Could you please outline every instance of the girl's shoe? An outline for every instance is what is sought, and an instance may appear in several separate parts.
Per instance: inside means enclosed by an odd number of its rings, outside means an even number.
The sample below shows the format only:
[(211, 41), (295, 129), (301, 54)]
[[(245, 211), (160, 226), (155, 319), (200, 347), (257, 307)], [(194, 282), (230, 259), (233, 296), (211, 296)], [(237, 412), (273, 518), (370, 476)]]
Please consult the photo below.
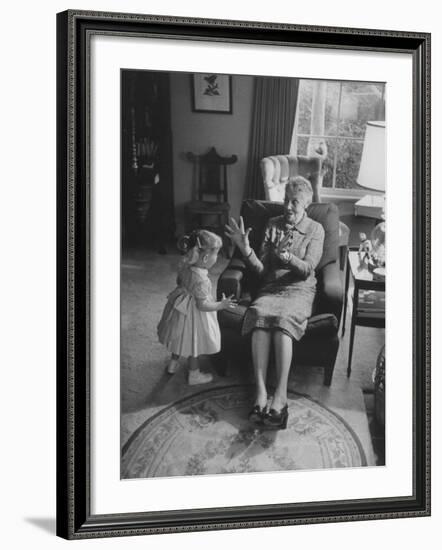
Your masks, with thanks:
[(286, 429), (288, 420), (288, 406), (287, 404), (279, 411), (272, 408), (266, 413), (263, 419), (264, 426), (276, 429)]
[(257, 403), (249, 413), (248, 416), (249, 421), (253, 423), (258, 425), (262, 425), (263, 424), (263, 420), (266, 413), (266, 405), (262, 407), (260, 407)]
[(167, 373), (171, 375), (175, 374), (179, 367), (179, 361), (174, 359), (171, 359), (168, 364), (166, 370)]
[(213, 375), (210, 373), (203, 373), (198, 369), (196, 370), (189, 370), (188, 380), (188, 384), (191, 385), (205, 384), (211, 382), (213, 379)]

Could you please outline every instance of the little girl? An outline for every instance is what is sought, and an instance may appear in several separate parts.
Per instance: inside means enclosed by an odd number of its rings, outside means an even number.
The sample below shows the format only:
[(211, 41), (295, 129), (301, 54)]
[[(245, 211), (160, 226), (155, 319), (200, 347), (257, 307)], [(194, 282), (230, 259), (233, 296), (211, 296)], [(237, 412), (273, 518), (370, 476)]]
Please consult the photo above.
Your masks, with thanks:
[(213, 378), (212, 374), (200, 372), (198, 356), (214, 354), (220, 352), (220, 332), (216, 312), (220, 310), (237, 307), (231, 297), (225, 298), (224, 293), (221, 301), (215, 302), (212, 297), (211, 283), (208, 276), (208, 271), (216, 262), (219, 251), (223, 243), (219, 236), (206, 230), (196, 230), (182, 240), (181, 248), (186, 254), (178, 269), (177, 286), (168, 296), (167, 302), (157, 329), (159, 340), (172, 354), (167, 370), (168, 374), (173, 374), (177, 370), (179, 357), (189, 357), (189, 370), (188, 381), (189, 385), (209, 383)]

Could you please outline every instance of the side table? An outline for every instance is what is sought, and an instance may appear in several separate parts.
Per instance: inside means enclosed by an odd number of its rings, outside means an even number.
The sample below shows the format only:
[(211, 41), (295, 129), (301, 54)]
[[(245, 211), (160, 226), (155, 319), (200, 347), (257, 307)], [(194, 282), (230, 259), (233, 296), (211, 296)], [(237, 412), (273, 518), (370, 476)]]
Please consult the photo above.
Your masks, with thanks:
[(360, 261), (358, 251), (350, 249), (347, 254), (345, 282), (342, 328), (342, 336), (345, 332), (346, 314), (348, 299), (349, 285), (351, 276), (353, 283), (353, 294), (352, 298), (353, 304), (352, 308), (349, 349), (347, 372), (348, 378), (351, 374), (351, 366), (355, 329), (356, 325), (368, 327), (385, 328), (385, 302), (382, 304), (368, 303), (360, 299), (360, 291), (367, 290), (376, 291), (385, 293), (385, 281), (381, 280), (375, 280), (373, 275), (368, 269), (365, 262)]

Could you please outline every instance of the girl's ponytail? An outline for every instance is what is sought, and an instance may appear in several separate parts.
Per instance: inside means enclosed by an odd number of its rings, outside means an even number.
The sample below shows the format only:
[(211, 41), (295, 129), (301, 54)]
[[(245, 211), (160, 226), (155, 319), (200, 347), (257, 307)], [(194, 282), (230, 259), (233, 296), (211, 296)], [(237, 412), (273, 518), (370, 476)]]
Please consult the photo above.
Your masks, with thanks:
[(185, 235), (179, 240), (177, 244), (178, 248), (181, 252), (185, 254), (184, 261), (189, 265), (194, 265), (198, 260), (201, 247), (202, 248), (198, 233), (198, 231), (194, 231), (189, 235)]

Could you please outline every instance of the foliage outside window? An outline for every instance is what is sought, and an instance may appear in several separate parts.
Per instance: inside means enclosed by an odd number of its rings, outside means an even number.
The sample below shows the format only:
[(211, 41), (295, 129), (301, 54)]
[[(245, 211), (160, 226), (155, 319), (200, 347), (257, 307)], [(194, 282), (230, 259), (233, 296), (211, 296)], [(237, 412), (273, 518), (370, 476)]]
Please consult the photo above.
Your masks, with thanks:
[(323, 162), (323, 187), (339, 189), (362, 189), (356, 184), (362, 153), (366, 122), (376, 120), (385, 120), (385, 87), (384, 83), (310, 80), (300, 79), (296, 120), (292, 149), (293, 153), (300, 155), (309, 155), (322, 154), (326, 151), (327, 155)]

